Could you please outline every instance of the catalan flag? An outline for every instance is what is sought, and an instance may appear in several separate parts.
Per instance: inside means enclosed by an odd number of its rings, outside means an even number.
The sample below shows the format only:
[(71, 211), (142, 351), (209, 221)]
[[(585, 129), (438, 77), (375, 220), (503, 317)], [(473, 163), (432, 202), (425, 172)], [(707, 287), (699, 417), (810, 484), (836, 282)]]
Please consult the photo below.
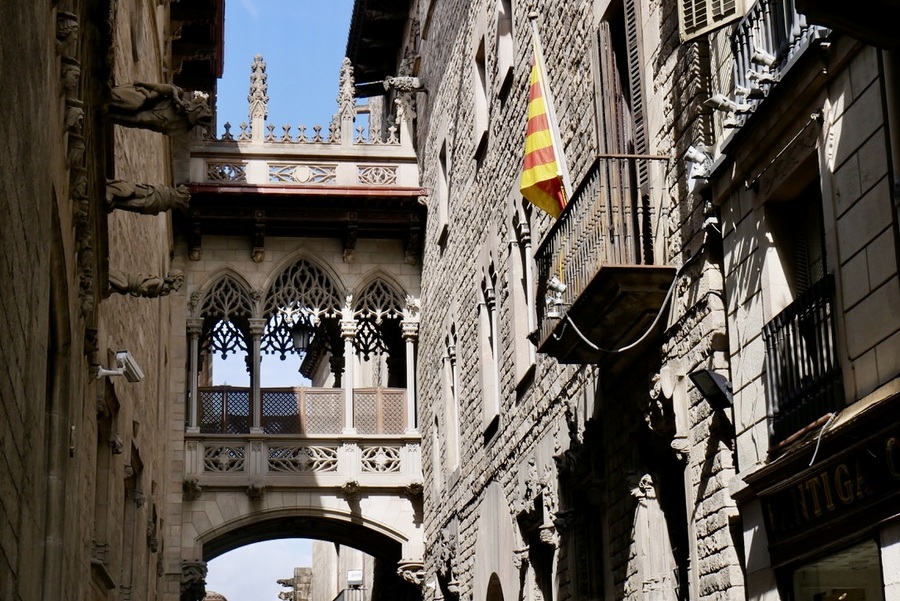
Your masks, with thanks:
[(567, 202), (567, 192), (563, 177), (564, 171), (564, 159), (556, 141), (557, 137), (554, 132), (553, 112), (551, 98), (546, 86), (546, 78), (539, 41), (535, 30), (533, 39), (534, 55), (530, 79), (530, 90), (524, 161), (520, 187), (521, 194), (529, 201), (555, 218), (559, 217)]

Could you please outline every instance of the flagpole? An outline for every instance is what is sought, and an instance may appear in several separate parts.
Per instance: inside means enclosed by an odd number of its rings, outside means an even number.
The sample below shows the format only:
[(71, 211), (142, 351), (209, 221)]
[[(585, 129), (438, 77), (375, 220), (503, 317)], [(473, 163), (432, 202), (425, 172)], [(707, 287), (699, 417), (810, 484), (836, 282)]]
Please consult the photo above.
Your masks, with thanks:
[(547, 73), (543, 58), (543, 53), (537, 23), (538, 13), (532, 11), (528, 16), (533, 36), (536, 63), (541, 74), (541, 89), (545, 102), (551, 135), (555, 146), (558, 150), (557, 163), (566, 197), (566, 202), (572, 199), (572, 186), (568, 167), (558, 126), (558, 120), (555, 113), (555, 105), (547, 79)]

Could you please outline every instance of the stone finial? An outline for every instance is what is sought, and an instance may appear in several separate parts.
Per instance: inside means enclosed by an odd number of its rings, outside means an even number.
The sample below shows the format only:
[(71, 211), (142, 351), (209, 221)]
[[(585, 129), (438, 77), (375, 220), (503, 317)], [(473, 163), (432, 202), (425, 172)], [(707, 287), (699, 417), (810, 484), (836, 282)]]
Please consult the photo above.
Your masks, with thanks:
[(339, 91), (337, 99), (338, 107), (338, 112), (342, 120), (353, 119), (355, 111), (355, 97), (354, 88), (355, 82), (352, 64), (349, 58), (345, 57), (342, 62), (339, 81)]
[(130, 84), (113, 87), (106, 108), (110, 121), (121, 126), (146, 129), (171, 136), (187, 134), (196, 126), (209, 126), (212, 121), (212, 113), (208, 103), (208, 95), (197, 91), (190, 95), (177, 86), (169, 84), (138, 82)]
[(142, 274), (128, 275), (120, 271), (110, 269), (109, 274), (109, 292), (114, 292), (119, 294), (150, 298), (165, 296), (180, 289), (184, 281), (184, 273), (180, 270), (171, 270), (164, 278), (159, 276)]
[(190, 195), (188, 188), (182, 184), (174, 188), (169, 186), (139, 183), (122, 180), (107, 180), (106, 199), (106, 207), (108, 212), (118, 209), (149, 215), (153, 215), (173, 209), (186, 211), (189, 205)]
[(250, 91), (248, 96), (250, 120), (259, 119), (265, 119), (267, 116), (267, 105), (268, 101), (267, 90), (267, 82), (266, 65), (261, 54), (257, 54), (254, 58), (251, 68), (250, 85)]

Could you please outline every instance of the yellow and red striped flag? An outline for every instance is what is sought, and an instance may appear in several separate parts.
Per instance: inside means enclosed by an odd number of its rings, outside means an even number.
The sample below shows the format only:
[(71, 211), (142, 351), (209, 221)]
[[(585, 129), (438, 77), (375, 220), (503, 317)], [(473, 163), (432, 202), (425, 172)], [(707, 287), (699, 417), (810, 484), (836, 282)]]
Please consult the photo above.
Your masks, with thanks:
[(563, 181), (564, 159), (556, 141), (553, 129), (556, 125), (552, 121), (553, 113), (550, 95), (546, 87), (546, 79), (539, 41), (536, 32), (533, 40), (534, 56), (530, 79), (530, 90), (523, 170), (520, 187), (521, 194), (529, 201), (555, 218), (559, 217), (567, 202), (567, 191)]

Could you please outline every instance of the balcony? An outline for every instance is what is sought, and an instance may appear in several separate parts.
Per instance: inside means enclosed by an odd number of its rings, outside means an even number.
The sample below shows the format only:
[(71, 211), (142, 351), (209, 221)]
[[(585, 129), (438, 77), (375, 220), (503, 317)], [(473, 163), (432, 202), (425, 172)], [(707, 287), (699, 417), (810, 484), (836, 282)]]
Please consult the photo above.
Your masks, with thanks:
[(841, 408), (844, 404), (842, 380), (835, 333), (834, 278), (829, 275), (817, 282), (766, 325), (763, 330), (766, 347), (767, 389), (771, 419), (771, 432), (773, 445), (783, 441), (791, 435), (802, 430), (826, 414)]
[(341, 486), (350, 480), (361, 486), (406, 486), (420, 479), (419, 434), (408, 429), (406, 390), (382, 388), (353, 389), (352, 428), (346, 428), (345, 390), (335, 388), (266, 388), (261, 390), (260, 427), (251, 429), (254, 411), (251, 406), (252, 388), (218, 386), (199, 388), (200, 427), (187, 433), (187, 478), (198, 478), (204, 486), (234, 486), (244, 482), (282, 484), (287, 486), (328, 485)]
[(900, 38), (897, 34), (896, 23), (900, 22), (900, 0), (862, 0), (858, 2), (849, 3), (837, 0), (796, 0), (797, 10), (807, 16), (810, 21), (839, 31), (873, 45), (886, 49), (896, 49), (900, 43)]
[[(611, 356), (602, 349), (617, 349), (634, 341), (649, 327), (662, 305), (675, 273), (675, 267), (653, 265), (654, 247), (652, 224), (655, 218), (650, 195), (639, 191), (637, 181), (646, 175), (653, 161), (665, 161), (669, 157), (641, 157), (634, 155), (610, 155), (597, 157), (566, 209), (545, 237), (535, 255), (538, 271), (538, 351), (552, 356), (562, 363), (599, 363)], [(552, 278), (565, 285), (565, 290), (553, 290)]]
[[(263, 434), (324, 435), (338, 435), (344, 431), (347, 420), (345, 408), (345, 390), (338, 388), (298, 388), (264, 388), (260, 391), (261, 405), (258, 409), (261, 429)], [(352, 398), (352, 427), (358, 434), (387, 435), (402, 435), (407, 429), (407, 397), (405, 388), (354, 388)], [(204, 434), (250, 434), (254, 413), (251, 409), (252, 388), (247, 387), (218, 386), (198, 388), (199, 408), (199, 433)]]
[(805, 16), (796, 12), (794, 0), (761, 0), (756, 3), (736, 26), (731, 41), (734, 58), (734, 79), (737, 104), (745, 106), (726, 121), (726, 127), (740, 127), (772, 91), (803, 54), (819, 40), (831, 32), (826, 28), (808, 23)]

